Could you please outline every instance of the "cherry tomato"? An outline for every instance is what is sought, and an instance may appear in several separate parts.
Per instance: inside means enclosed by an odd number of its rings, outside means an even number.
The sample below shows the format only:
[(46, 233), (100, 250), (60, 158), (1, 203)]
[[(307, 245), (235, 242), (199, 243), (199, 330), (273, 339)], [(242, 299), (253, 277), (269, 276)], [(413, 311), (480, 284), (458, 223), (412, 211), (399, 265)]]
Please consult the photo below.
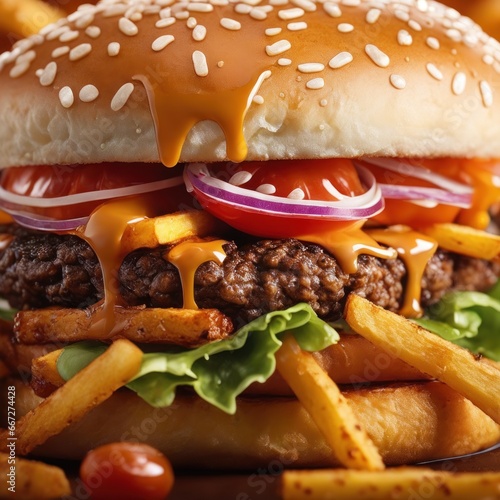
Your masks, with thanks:
[[(334, 195), (336, 189), (342, 196), (358, 196), (366, 191), (352, 162), (345, 159), (329, 159), (325, 160), (285, 160), (260, 162), (254, 161), (237, 164), (228, 162), (207, 165), (212, 176), (249, 191), (249, 195), (261, 193), (278, 197), (333, 202), (340, 198)], [(301, 217), (293, 215), (279, 215), (231, 204), (223, 204), (199, 191), (195, 191), (194, 194), (204, 209), (235, 228), (250, 234), (263, 237), (281, 238), (297, 236), (327, 230), (342, 230), (357, 224), (359, 220), (347, 221), (337, 221), (313, 219), (307, 216)], [(326, 180), (333, 185), (333, 190), (325, 187)], [(299, 198), (294, 197), (293, 192), (299, 192)]]
[(108, 500), (112, 499), (129, 500), (158, 500), (166, 498), (172, 488), (174, 481), (172, 467), (166, 457), (153, 447), (140, 443), (121, 442), (104, 445), (89, 452), (83, 460), (80, 470), (80, 476), (90, 493), (93, 500)]

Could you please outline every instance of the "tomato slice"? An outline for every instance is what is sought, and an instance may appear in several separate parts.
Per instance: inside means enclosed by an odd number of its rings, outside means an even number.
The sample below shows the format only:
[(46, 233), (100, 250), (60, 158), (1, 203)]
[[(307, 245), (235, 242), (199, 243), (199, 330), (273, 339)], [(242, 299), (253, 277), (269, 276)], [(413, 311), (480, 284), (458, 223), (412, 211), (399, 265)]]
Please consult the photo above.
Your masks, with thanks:
[[(142, 186), (169, 180), (179, 176), (181, 172), (176, 169), (169, 169), (159, 164), (127, 163), (103, 163), (101, 164), (75, 165), (46, 165), (8, 168), (3, 171), (0, 178), (2, 208), (13, 213), (20, 211), (54, 219), (74, 219), (87, 216), (98, 206), (103, 203), (103, 197), (108, 191), (112, 197), (112, 190), (128, 190), (132, 193), (140, 190)], [(165, 190), (152, 191), (150, 195), (158, 207), (158, 215), (170, 211), (178, 210), (178, 207), (189, 200), (181, 181), (175, 192), (169, 187), (169, 195), (165, 197)], [(21, 202), (12, 202), (10, 194), (19, 197)], [(37, 199), (47, 201), (44, 203), (33, 203)], [(78, 195), (87, 194), (84, 202)], [(25, 197), (24, 204), (21, 197)]]
[(261, 237), (291, 237), (312, 232), (332, 230), (344, 230), (384, 208), (381, 199), (370, 174), (370, 179), (356, 168), (350, 159), (328, 159), (324, 160), (285, 160), (258, 162), (202, 164), (187, 166), (185, 176), (188, 187), (206, 210), (237, 229)]
[(167, 458), (156, 449), (148, 445), (140, 443), (121, 442), (101, 446), (89, 452), (82, 462), (80, 469), (80, 476), (93, 500), (107, 500), (111, 499), (132, 500), (142, 499), (155, 500), (165, 499), (173, 487), (174, 477), (171, 465)]

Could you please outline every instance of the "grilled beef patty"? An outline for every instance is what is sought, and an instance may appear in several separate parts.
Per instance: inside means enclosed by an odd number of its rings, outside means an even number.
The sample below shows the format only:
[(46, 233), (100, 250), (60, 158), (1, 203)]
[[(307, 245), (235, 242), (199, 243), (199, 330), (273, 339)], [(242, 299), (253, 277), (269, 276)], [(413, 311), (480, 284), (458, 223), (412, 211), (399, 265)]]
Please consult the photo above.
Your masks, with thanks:
[[(253, 319), (267, 312), (285, 308), (299, 302), (308, 302), (320, 317), (329, 320), (340, 319), (347, 294), (354, 292), (387, 309), (397, 311), (402, 303), (406, 277), (406, 268), (401, 260), (384, 260), (365, 255), (359, 257), (357, 274), (349, 275), (343, 272), (336, 259), (319, 246), (292, 239), (264, 240), (238, 245), (232, 241), (225, 246), (227, 256), (222, 265), (210, 261), (198, 267), (195, 278), (195, 296), (197, 304), (203, 308), (217, 308), (232, 318), (236, 325)], [(11, 234), (12, 238), (0, 251), (0, 294), (15, 308), (39, 308), (53, 305), (82, 308), (97, 302), (103, 298), (102, 272), (96, 255), (86, 242), (75, 236), (33, 232), (14, 225), (0, 227), (0, 234)], [(118, 274), (119, 284), (124, 301), (130, 305), (145, 305), (149, 307), (182, 307), (181, 281), (176, 268), (164, 258), (170, 247), (166, 246), (154, 249), (138, 249), (124, 259)], [(428, 263), (422, 282), (421, 302), (424, 307), (434, 304), (449, 290), (486, 290), (494, 284), (500, 274), (500, 265), (439, 250)]]

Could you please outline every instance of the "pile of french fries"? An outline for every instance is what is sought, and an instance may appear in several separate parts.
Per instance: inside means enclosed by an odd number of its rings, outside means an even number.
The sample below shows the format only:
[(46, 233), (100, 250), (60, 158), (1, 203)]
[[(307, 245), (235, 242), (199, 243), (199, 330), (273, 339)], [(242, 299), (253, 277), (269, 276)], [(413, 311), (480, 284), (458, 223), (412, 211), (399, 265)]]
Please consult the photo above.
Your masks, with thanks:
[[(307, 498), (410, 498), (411, 489), (433, 484), (437, 493), (431, 498), (500, 498), (500, 473), (459, 475), (419, 468), (386, 469), (380, 454), (375, 445), (360, 424), (338, 387), (310, 353), (303, 351), (292, 336), (287, 335), (276, 356), (277, 368), (317, 425), (336, 458), (346, 469), (314, 471), (284, 471), (281, 482), (282, 494), (284, 499)], [(470, 400), (500, 424), (500, 369), (498, 364), (480, 361), (467, 351), (435, 336), (399, 315), (386, 311), (355, 295), (351, 295), (346, 303), (345, 318), (351, 329), (378, 347), (432, 377), (443, 382)], [(93, 408), (103, 402), (138, 373), (143, 354), (130, 340), (138, 340), (132, 333), (139, 328), (135, 323), (120, 338), (112, 339), (111, 347), (66, 383), (59, 375), (55, 364), (62, 350), (56, 350), (34, 360), (32, 364), (32, 379), (51, 385), (55, 389), (42, 403), (20, 419), (17, 424), (17, 452), (21, 455), (29, 454), (49, 438), (61, 432), (71, 423), (79, 421)], [(138, 222), (126, 231), (123, 242), (128, 251), (144, 245), (153, 247), (191, 237), (209, 235), (217, 225), (211, 217), (200, 212), (182, 212), (171, 216)], [(56, 342), (81, 340), (87, 325), (77, 312), (63, 309), (51, 309), (37, 313), (38, 319), (26, 312), (18, 314), (16, 329), (19, 341), (36, 342), (29, 332), (49, 327)], [(187, 345), (195, 345), (200, 339), (200, 332), (219, 324), (220, 317), (203, 311), (182, 310), (161, 312), (124, 309), (123, 314), (133, 315), (152, 314), (151, 329), (166, 316), (173, 336), (184, 330), (188, 338)], [(452, 224), (426, 230), (446, 247), (469, 246), (471, 256), (478, 253), (495, 258), (500, 250), (499, 239), (486, 233), (466, 230)], [(33, 480), (23, 491), (24, 498), (43, 498), (47, 481), (43, 482), (42, 477), (53, 477), (54, 488), (47, 493), (47, 497), (65, 494), (68, 487), (61, 470), (40, 463), (21, 459), (19, 471), (28, 471)], [(169, 338), (152, 334), (150, 341), (166, 342)], [(7, 441), (7, 430), (1, 430), (0, 437), (2, 447)], [(438, 496), (443, 492), (451, 492), (454, 496)], [(201, 326), (189, 329), (198, 322)]]

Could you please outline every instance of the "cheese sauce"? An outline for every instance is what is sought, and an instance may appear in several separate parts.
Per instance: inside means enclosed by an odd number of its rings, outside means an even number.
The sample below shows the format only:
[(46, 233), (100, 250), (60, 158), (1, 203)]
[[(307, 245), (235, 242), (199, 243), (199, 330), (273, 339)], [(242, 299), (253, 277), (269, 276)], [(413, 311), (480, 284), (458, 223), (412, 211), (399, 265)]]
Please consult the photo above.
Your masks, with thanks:
[(393, 247), (406, 266), (407, 272), (407, 280), (404, 299), (400, 312), (403, 316), (410, 317), (420, 317), (423, 311), (420, 305), (421, 287), (422, 280), (427, 264), (436, 251), (438, 246), (436, 241), (425, 235), (421, 234), (403, 226), (395, 226), (395, 227), (384, 229), (376, 229), (367, 231), (370, 236), (375, 240), (383, 244)]
[(393, 248), (389, 248), (381, 247), (376, 241), (360, 228), (362, 223), (352, 228), (347, 229), (341, 232), (334, 230), (302, 235), (296, 237), (297, 239), (317, 244), (323, 247), (333, 255), (338, 261), (343, 271), (348, 274), (354, 274), (358, 269), (358, 257), (363, 254), (367, 254), (384, 259), (395, 259), (398, 255), (397, 251)]
[(198, 309), (195, 299), (194, 293), (195, 273), (199, 266), (204, 263), (209, 261), (213, 261), (220, 264), (224, 261), (226, 254), (222, 246), (228, 242), (224, 240), (215, 240), (213, 241), (185, 241), (175, 246), (166, 256), (167, 260), (173, 264), (178, 269), (181, 280), (183, 295), (183, 308), (190, 309)]
[(145, 218), (147, 211), (147, 197), (142, 196), (129, 199), (120, 199), (103, 204), (92, 213), (88, 222), (85, 226), (78, 229), (75, 233), (89, 244), (97, 255), (101, 267), (104, 287), (104, 301), (93, 306), (91, 332), (98, 338), (109, 338), (121, 330), (121, 325), (117, 322), (116, 307), (123, 306), (120, 292), (118, 275), (121, 264), (125, 256), (122, 250), (121, 241), (127, 225)]

